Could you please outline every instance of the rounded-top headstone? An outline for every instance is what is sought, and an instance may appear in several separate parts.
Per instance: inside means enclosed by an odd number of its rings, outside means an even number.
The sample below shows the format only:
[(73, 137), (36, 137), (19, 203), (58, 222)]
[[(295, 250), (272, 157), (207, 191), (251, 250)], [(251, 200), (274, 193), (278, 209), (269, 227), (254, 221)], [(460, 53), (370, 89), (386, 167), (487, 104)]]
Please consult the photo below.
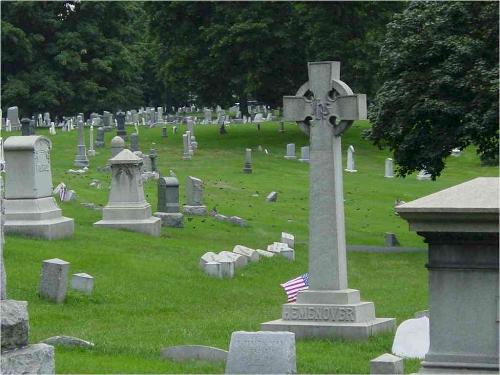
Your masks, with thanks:
[(120, 136), (116, 136), (112, 138), (111, 143), (111, 147), (113, 148), (124, 147), (125, 145), (125, 141)]
[(161, 180), (163, 185), (166, 186), (178, 187), (179, 186), (179, 182), (177, 178), (175, 177), (170, 176), (166, 177), (162, 177)]

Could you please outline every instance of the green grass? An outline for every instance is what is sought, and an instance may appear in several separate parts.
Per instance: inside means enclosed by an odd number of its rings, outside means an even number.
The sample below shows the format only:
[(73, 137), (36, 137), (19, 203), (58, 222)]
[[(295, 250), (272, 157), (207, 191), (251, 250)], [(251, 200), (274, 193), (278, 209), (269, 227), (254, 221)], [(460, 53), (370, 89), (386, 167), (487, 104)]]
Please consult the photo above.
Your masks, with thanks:
[[(205, 200), (209, 209), (215, 206), (221, 214), (241, 216), (249, 221), (249, 227), (241, 228), (207, 218), (186, 219), (184, 229), (163, 228), (161, 238), (154, 238), (136, 233), (92, 227), (92, 223), (100, 220), (100, 213), (83, 207), (82, 201), (106, 205), (110, 175), (96, 171), (110, 156), (110, 149), (98, 149), (99, 154), (91, 159), (91, 169), (86, 175), (76, 176), (65, 173), (73, 164), (76, 147), (76, 132), (53, 135), (52, 166), (54, 186), (63, 181), (78, 194), (78, 202), (61, 203), (64, 215), (75, 219), (75, 234), (72, 238), (50, 242), (8, 235), (5, 246), (9, 298), (29, 301), (30, 342), (35, 343), (52, 335), (73, 335), (96, 343), (93, 350), (56, 349), (56, 369), (58, 373), (222, 373), (224, 364), (181, 363), (159, 360), (159, 352), (162, 347), (184, 344), (202, 344), (228, 349), (231, 332), (238, 330), (259, 330), (260, 323), (279, 318), (284, 294), (279, 284), (307, 271), (308, 205), (308, 165), (283, 159), (286, 143), (295, 142), (298, 151), (308, 140), (294, 124), (286, 124), (286, 133), (278, 133), (278, 123), (267, 123), (259, 133), (253, 125), (230, 126), (226, 135), (219, 135), (216, 126), (198, 126), (195, 131), (199, 147), (191, 161), (182, 161), (182, 127), (174, 137), (161, 138), (161, 129), (140, 129), (140, 145), (145, 153), (155, 141), (159, 156), (158, 165), (163, 174), (173, 169), (181, 181), (181, 204), (185, 175), (200, 177), (205, 183)], [(466, 150), (460, 158), (450, 158), (446, 171), (437, 182), (416, 181), (415, 177), (383, 179), (384, 161), (389, 153), (376, 149), (359, 135), (367, 122), (355, 123), (343, 138), (344, 150), (350, 144), (355, 146), (357, 174), (344, 173), (345, 211), (348, 244), (383, 245), (383, 232), (395, 232), (403, 246), (425, 247), (421, 239), (409, 231), (407, 223), (393, 213), (393, 205), (396, 198), (408, 201), (479, 176), (497, 176), (495, 167), (481, 167), (473, 150)], [(362, 299), (375, 302), (378, 317), (396, 317), (399, 323), (427, 306), (427, 288), (426, 253), (398, 254), (348, 253), (349, 286), (361, 290)], [(393, 335), (387, 334), (362, 342), (347, 342), (336, 340), (309, 340), (297, 342), (297, 366), (300, 373), (369, 373), (369, 360), (391, 349)], [(266, 259), (239, 271), (233, 280), (217, 280), (204, 275), (198, 268), (199, 257), (206, 251), (231, 250), (236, 243), (259, 249), (278, 239), (282, 230), (296, 235), (296, 262), (290, 263), (283, 259)], [(71, 262), (71, 273), (86, 272), (96, 277), (93, 296), (86, 296), (70, 291), (65, 304), (57, 305), (39, 299), (37, 291), (41, 260), (58, 257)], [(245, 147), (253, 147), (253, 175), (242, 174)], [(150, 181), (145, 184), (145, 192), (154, 209), (156, 205), (156, 182)], [(280, 194), (276, 203), (265, 203), (266, 194), (274, 190)], [(406, 361), (406, 372), (413, 372), (419, 369), (419, 361)], [(88, 185), (94, 178), (102, 181), (104, 186), (99, 190)], [(271, 155), (257, 151), (258, 144), (268, 149)], [(106, 133), (107, 148), (114, 134)]]

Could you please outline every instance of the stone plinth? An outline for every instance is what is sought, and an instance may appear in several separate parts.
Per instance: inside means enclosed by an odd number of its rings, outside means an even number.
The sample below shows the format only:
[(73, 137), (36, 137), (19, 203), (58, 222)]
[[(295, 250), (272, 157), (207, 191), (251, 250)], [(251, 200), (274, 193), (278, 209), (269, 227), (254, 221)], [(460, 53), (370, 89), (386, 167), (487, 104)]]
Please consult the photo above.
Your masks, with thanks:
[(461, 373), (465, 372), (478, 373), (499, 373), (498, 301), (499, 239), (499, 178), (477, 178), (472, 180), (399, 206), (396, 209), (400, 216), (409, 222), (410, 229), (423, 236), (428, 245), (430, 340), (430, 347), (422, 364), (421, 373)]
[(5, 232), (52, 240), (71, 236), (74, 231), (74, 219), (63, 217), (62, 212), (57, 205), (55, 200), (52, 196), (52, 181), (50, 159), (51, 141), (41, 136), (14, 136), (8, 138), (4, 145), (7, 179), (5, 191)]
[(112, 178), (111, 187), (108, 204), (103, 209), (103, 219), (93, 225), (121, 229), (125, 229), (143, 233), (154, 236), (159, 236), (161, 228), (161, 219), (151, 216), (151, 205), (145, 200), (140, 169), (143, 160), (126, 148), (117, 155), (109, 160), (112, 172)]

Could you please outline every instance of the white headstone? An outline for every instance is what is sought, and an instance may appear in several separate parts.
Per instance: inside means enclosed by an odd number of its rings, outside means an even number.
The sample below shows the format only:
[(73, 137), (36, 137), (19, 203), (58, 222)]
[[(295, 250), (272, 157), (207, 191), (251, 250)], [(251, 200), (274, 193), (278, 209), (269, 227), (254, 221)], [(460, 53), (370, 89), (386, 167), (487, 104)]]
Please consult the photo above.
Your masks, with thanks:
[(355, 168), (355, 162), (354, 158), (355, 151), (353, 146), (351, 144), (348, 148), (347, 153), (347, 168), (344, 170), (351, 173), (357, 172), (357, 170)]
[(392, 178), (394, 177), (393, 170), (393, 159), (389, 158), (386, 158), (385, 161), (385, 170), (384, 177), (387, 178)]

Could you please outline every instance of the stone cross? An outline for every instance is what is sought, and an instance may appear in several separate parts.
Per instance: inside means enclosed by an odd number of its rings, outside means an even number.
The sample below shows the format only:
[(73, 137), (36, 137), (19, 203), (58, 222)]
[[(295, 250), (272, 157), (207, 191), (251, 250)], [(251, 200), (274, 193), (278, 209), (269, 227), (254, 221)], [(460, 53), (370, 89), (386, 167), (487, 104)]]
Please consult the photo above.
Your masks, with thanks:
[(341, 144), (341, 136), (354, 120), (366, 119), (366, 96), (362, 94), (353, 94), (352, 90), (340, 79), (340, 62), (313, 62), (308, 64), (309, 81), (300, 88), (296, 96), (284, 96), (284, 120), (303, 122), (310, 130), (310, 213), (309, 276), (311, 290), (338, 290), (347, 288), (347, 273), (343, 193)]

